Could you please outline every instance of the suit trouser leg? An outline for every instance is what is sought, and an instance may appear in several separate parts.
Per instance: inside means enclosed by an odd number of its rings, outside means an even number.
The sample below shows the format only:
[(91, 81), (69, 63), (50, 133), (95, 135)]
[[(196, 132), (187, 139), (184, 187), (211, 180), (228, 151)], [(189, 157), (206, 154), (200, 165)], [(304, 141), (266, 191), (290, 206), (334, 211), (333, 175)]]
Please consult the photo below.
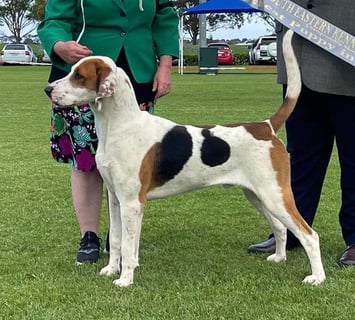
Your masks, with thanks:
[[(308, 223), (312, 226), (315, 217), (326, 172), (332, 151), (335, 137), (337, 142), (341, 174), (342, 204), (339, 216), (345, 242), (349, 245), (355, 243), (355, 149), (354, 145), (355, 137), (355, 107), (354, 98), (318, 93), (303, 87), (301, 96), (295, 110), (286, 123), (287, 137), (287, 148), (290, 153), (291, 167), (291, 183), (297, 207), (301, 214)], [(299, 245), (298, 240), (289, 232), (288, 248)]]
[(339, 214), (339, 220), (342, 231), (342, 234), (346, 245), (355, 245), (355, 124), (355, 97), (339, 96), (330, 96), (327, 102), (331, 104), (330, 109), (332, 114), (332, 118), (338, 152), (339, 162), (341, 171), (340, 184), (342, 193), (341, 198), (342, 202)]
[[(312, 226), (318, 206), (323, 184), (333, 147), (334, 141), (334, 136), (330, 119), (330, 115), (326, 107), (322, 102), (323, 96), (310, 90), (303, 86), (302, 91), (294, 111), (286, 122), (287, 144), (287, 149), (290, 154), (291, 170), (291, 184), (295, 199), (296, 205), (299, 211), (308, 224)], [(289, 231), (287, 246), (290, 248), (300, 245), (297, 239)]]

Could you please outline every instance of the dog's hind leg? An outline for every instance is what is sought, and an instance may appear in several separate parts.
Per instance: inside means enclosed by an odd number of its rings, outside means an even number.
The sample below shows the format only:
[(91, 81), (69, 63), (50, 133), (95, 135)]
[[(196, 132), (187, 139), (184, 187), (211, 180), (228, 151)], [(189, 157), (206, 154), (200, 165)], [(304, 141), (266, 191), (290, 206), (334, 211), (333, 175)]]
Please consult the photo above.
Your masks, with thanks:
[(122, 229), (120, 208), (120, 204), (116, 196), (108, 190), (109, 207), (110, 223), (109, 239), (110, 245), (110, 251), (109, 262), (107, 266), (101, 269), (100, 274), (109, 276), (116, 274), (120, 271), (121, 247)]
[(282, 223), (272, 215), (262, 202), (256, 195), (255, 193), (248, 189), (243, 188), (243, 191), (246, 197), (253, 206), (257, 209), (260, 214), (266, 218), (271, 229), (274, 235), (276, 243), (276, 249), (274, 254), (268, 256), (267, 260), (275, 262), (281, 262), (286, 260), (286, 246), (287, 230), (283, 223)]
[[(275, 219), (279, 221), (297, 237), (307, 253), (311, 266), (312, 274), (306, 277), (303, 282), (315, 285), (322, 283), (325, 279), (325, 275), (322, 263), (319, 242), (319, 238), (317, 234), (307, 223), (302, 217), (296, 207), (291, 188), (288, 184), (281, 188), (282, 192), (281, 197), (277, 202), (275, 198), (271, 201), (267, 198), (261, 200), (265, 200), (265, 205), (270, 213)], [(268, 257), (273, 260), (276, 259), (272, 256)], [(268, 196), (266, 192), (265, 197)]]
[(121, 208), (122, 230), (122, 237), (121, 248), (122, 258), (121, 262), (122, 268), (121, 273), (119, 279), (113, 281), (114, 284), (121, 287), (126, 287), (133, 283), (134, 273), (135, 268), (138, 266), (138, 261), (139, 241), (141, 229), (143, 214), (143, 205), (137, 200), (126, 203), (121, 203), (120, 210)]
[(294, 206), (293, 196), (291, 202), (286, 201), (285, 207), (288, 209), (288, 213), (292, 218), (291, 220), (285, 216), (281, 219), (285, 225), (299, 240), (305, 250), (310, 262), (311, 266), (312, 274), (304, 278), (303, 282), (308, 283), (314, 285), (318, 285), (322, 283), (326, 278), (323, 266), (321, 259), (321, 254), (320, 249), (319, 238), (318, 234), (306, 223), (298, 211), (295, 205)]

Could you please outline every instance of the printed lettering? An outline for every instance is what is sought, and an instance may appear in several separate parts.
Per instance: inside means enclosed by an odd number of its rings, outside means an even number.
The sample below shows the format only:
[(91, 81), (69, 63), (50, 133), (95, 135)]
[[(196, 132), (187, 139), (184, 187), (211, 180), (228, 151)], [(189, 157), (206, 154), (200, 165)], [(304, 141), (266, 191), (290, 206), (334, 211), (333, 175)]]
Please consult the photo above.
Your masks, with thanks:
[(347, 53), (349, 52), (345, 49), (342, 49), (340, 53), (340, 56), (344, 57), (343, 58), (352, 62), (354, 62), (354, 55), (350, 53)]
[[(279, 21), (316, 45), (321, 47), (333, 54), (339, 57), (350, 64), (354, 65), (355, 55), (355, 37), (352, 35), (340, 29), (323, 19), (315, 15), (291, 1), (287, 0), (259, 0), (258, 3), (264, 4), (264, 10), (273, 16)], [(251, 2), (255, 3), (256, 0), (253, 1), (249, 0), (249, 4)]]

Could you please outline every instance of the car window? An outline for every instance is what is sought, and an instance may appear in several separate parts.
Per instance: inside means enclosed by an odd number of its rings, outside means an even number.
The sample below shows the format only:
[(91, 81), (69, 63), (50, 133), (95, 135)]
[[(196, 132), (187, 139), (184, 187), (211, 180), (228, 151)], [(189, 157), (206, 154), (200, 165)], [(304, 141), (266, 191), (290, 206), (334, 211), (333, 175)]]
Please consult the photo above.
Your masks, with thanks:
[(264, 45), (269, 45), (271, 43), (276, 41), (276, 39), (274, 38), (262, 38), (261, 40), (261, 44)]
[(228, 45), (222, 44), (209, 44), (208, 47), (216, 47), (220, 50), (230, 49)]
[(25, 50), (25, 46), (24, 45), (20, 45), (10, 44), (11, 45), (6, 45), (4, 49), (7, 50)]

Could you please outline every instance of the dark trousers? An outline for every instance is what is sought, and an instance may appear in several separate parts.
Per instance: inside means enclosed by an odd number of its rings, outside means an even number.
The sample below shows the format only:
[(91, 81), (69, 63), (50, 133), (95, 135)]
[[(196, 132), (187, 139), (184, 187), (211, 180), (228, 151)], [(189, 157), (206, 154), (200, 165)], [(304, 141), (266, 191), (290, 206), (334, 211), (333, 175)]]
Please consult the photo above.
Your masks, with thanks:
[[(341, 174), (340, 180), (341, 196), (341, 206), (339, 214), (339, 220), (344, 240), (347, 245), (355, 245), (355, 97), (342, 96), (315, 92), (303, 86), (296, 108), (286, 123), (287, 141), (287, 149), (290, 154), (291, 168), (291, 183), (297, 207), (304, 219), (312, 226), (317, 209), (326, 172), (335, 141), (338, 151)], [(288, 239), (288, 247), (293, 247), (299, 245), (298, 240), (290, 233)], [(334, 192), (338, 191), (339, 185), (335, 183)]]

